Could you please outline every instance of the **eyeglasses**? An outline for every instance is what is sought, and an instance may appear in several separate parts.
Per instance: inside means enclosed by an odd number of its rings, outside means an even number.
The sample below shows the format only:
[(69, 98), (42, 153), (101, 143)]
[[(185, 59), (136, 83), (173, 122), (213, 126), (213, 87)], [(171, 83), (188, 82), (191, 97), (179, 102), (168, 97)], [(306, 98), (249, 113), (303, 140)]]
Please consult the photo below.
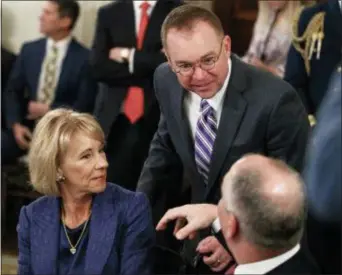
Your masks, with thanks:
[(207, 71), (213, 69), (221, 54), (223, 46), (223, 40), (222, 40), (220, 48), (219, 53), (216, 55), (209, 56), (202, 59), (193, 64), (189, 63), (184, 63), (180, 65), (176, 65), (174, 69), (175, 72), (180, 74), (183, 76), (190, 76), (194, 73), (196, 65), (197, 66), (199, 66), (202, 70)]

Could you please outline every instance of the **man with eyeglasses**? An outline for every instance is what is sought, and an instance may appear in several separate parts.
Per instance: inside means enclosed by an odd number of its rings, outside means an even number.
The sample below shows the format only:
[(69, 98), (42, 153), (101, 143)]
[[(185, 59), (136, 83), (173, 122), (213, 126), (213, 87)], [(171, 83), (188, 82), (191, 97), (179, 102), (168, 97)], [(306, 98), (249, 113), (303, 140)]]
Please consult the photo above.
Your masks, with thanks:
[[(292, 87), (270, 73), (262, 71), (244, 63), (231, 53), (231, 42), (229, 36), (224, 34), (220, 21), (212, 12), (196, 6), (186, 5), (172, 10), (163, 23), (161, 35), (168, 63), (157, 68), (154, 78), (154, 86), (161, 112), (161, 116), (158, 129), (151, 144), (149, 154), (140, 177), (137, 190), (147, 194), (154, 210), (159, 207), (167, 209), (178, 204), (195, 203), (208, 203), (217, 204), (220, 198), (219, 186), (224, 175), (236, 160), (246, 153), (258, 153), (283, 160), (297, 170), (301, 171), (309, 128), (309, 124), (305, 110), (298, 96)], [(227, 271), (233, 263), (229, 254), (209, 232), (203, 231), (193, 240), (184, 242), (182, 253), (185, 264), (183, 271), (189, 274), (207, 274)], [(164, 206), (159, 204), (161, 196), (166, 197)]]

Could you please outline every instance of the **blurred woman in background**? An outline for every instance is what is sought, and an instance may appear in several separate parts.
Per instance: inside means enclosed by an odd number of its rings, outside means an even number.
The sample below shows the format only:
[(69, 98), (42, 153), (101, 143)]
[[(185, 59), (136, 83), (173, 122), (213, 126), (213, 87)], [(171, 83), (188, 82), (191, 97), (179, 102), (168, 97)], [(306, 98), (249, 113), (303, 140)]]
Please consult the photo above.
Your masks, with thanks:
[(256, 22), (255, 22), (253, 34), (249, 48), (243, 59), (244, 61), (253, 65), (271, 72), (279, 77), (283, 77), (287, 54), (291, 44), (292, 36), (292, 23), (294, 16), (301, 6), (301, 1), (262, 1), (258, 0), (258, 4), (259, 8)]

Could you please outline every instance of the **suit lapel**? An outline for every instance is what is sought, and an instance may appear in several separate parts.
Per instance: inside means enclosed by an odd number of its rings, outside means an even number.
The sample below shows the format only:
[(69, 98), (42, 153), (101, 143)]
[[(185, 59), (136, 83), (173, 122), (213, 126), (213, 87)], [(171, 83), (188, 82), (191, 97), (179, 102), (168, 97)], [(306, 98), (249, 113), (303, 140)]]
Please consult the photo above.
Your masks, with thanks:
[(89, 235), (89, 240), (87, 248), (86, 257), (86, 266), (85, 271), (89, 274), (93, 275), (102, 274), (102, 271), (106, 263), (110, 253), (113, 247), (113, 243), (116, 236), (115, 231), (117, 220), (110, 217), (114, 215), (114, 210), (112, 192), (105, 192), (98, 194), (94, 197), (92, 209), (92, 214), (90, 222)]
[(46, 53), (46, 47), (47, 39), (43, 39), (39, 44), (39, 46), (37, 48), (37, 52), (35, 56), (34, 57), (34, 62), (32, 62), (32, 67), (34, 71), (33, 74), (33, 89), (31, 93), (35, 96), (32, 97), (35, 99), (37, 99), (40, 76), (44, 69), (43, 66), (45, 64), (43, 64)]
[(32, 231), (36, 237), (31, 244), (31, 258), (33, 265), (35, 268), (35, 273), (40, 274), (57, 274), (58, 253), (59, 249), (60, 223), (60, 204), (58, 198), (53, 197), (47, 199), (47, 203), (38, 209), (41, 211), (34, 212), (33, 215), (34, 219), (33, 220)]
[(208, 194), (215, 183), (217, 178), (231, 147), (243, 118), (247, 105), (245, 100), (242, 95), (242, 91), (244, 90), (244, 84), (246, 80), (244, 79), (243, 68), (241, 68), (241, 62), (234, 56), (232, 56), (232, 68), (231, 77), (227, 88), (223, 105), (221, 117), (214, 146), (210, 167), (207, 194)]
[(205, 194), (205, 185), (203, 180), (199, 174), (195, 163), (194, 156), (194, 146), (192, 138), (190, 134), (191, 133), (188, 122), (186, 116), (184, 112), (183, 103), (185, 94), (185, 90), (179, 86), (178, 92), (175, 95), (176, 102), (174, 104), (176, 112), (176, 119), (179, 123), (180, 129), (180, 134), (182, 138), (185, 149), (186, 162), (190, 168), (195, 178), (192, 182), (196, 185), (192, 187), (194, 192), (198, 194), (193, 197), (198, 198), (203, 198), (204, 200), (203, 194)]
[[(135, 25), (135, 13), (133, 3), (132, 1), (128, 2), (123, 2), (121, 3), (122, 7), (118, 8), (116, 6), (115, 11), (120, 13), (118, 15), (122, 17), (122, 18), (121, 22), (124, 22), (125, 26), (124, 28), (120, 28), (121, 32), (119, 34), (115, 34), (118, 36), (120, 41), (124, 41), (127, 46), (131, 47), (133, 44), (136, 49), (137, 41), (137, 31)], [(117, 32), (117, 29), (114, 30)]]
[[(168, 7), (164, 2), (166, 1), (157, 1), (157, 2), (154, 7), (151, 14), (150, 13), (149, 21), (144, 38), (143, 47), (144, 48), (146, 43), (148, 43), (148, 41), (154, 40), (156, 39), (154, 38), (159, 36), (159, 30), (165, 18), (168, 11), (166, 8)], [(155, 36), (157, 32), (158, 36)]]
[(59, 79), (56, 87), (55, 98), (61, 87), (65, 86), (64, 83), (69, 81), (68, 80), (72, 74), (73, 63), (75, 62), (76, 42), (73, 38), (68, 47), (67, 52), (62, 63), (61, 71)]

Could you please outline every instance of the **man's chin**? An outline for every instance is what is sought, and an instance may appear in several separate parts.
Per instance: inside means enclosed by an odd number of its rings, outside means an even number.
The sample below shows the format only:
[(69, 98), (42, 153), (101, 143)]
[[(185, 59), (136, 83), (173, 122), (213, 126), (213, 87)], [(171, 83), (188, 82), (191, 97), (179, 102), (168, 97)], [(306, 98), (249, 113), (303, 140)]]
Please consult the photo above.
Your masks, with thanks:
[(200, 90), (194, 91), (197, 95), (204, 99), (209, 99), (213, 97), (216, 93), (217, 92), (215, 92), (211, 89), (202, 89), (204, 90)]

